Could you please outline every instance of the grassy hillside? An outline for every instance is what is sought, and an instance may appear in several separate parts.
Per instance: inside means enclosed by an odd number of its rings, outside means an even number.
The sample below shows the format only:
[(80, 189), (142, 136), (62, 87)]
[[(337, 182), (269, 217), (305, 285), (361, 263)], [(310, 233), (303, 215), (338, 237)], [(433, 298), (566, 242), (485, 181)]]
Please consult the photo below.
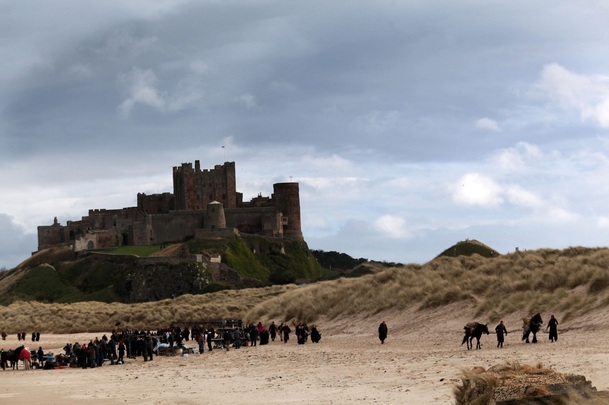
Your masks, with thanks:
[(16, 303), (6, 307), (0, 307), (0, 328), (8, 331), (29, 330), (34, 327), (44, 332), (109, 330), (117, 320), (125, 320), (131, 328), (154, 328), (196, 317), (211, 319), (227, 317), (244, 319), (248, 321), (288, 321), (294, 319), (311, 322), (322, 319), (361, 318), (387, 311), (413, 311), (437, 310), (447, 306), (462, 305), (467, 317), (483, 317), (493, 322), (512, 313), (527, 314), (552, 311), (564, 322), (583, 314), (609, 306), (609, 249), (574, 247), (564, 250), (544, 249), (488, 258), (480, 256), (440, 257), (424, 265), (407, 265), (388, 269), (358, 278), (344, 278), (300, 286), (293, 285), (226, 291), (203, 295), (186, 295), (177, 299), (131, 305), (121, 304), (80, 303), (68, 305), (31, 303)]
[[(60, 303), (86, 301), (117, 302), (139, 302), (163, 299), (184, 294), (200, 294), (234, 288), (259, 287), (275, 284), (287, 284), (302, 280), (318, 279), (321, 274), (321, 267), (310, 252), (305, 242), (248, 236), (190, 242), (161, 248), (157, 246), (127, 246), (92, 254), (88, 252), (77, 254), (68, 249), (51, 249), (37, 254), (14, 269), (0, 274), (0, 304), (8, 304), (17, 300), (31, 300)], [(221, 256), (222, 267), (211, 269), (204, 263), (162, 261), (162, 257), (187, 257), (191, 254), (198, 254), (205, 258)], [(161, 261), (147, 262), (137, 258), (153, 256)]]

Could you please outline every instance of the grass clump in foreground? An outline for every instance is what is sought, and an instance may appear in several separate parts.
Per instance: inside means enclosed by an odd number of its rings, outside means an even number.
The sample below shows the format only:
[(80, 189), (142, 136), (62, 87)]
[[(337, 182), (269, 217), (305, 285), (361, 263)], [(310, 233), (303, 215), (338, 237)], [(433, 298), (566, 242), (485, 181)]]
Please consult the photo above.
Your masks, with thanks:
[(587, 384), (582, 384), (582, 376), (576, 376), (557, 372), (540, 364), (534, 366), (512, 362), (493, 366), (486, 370), (481, 367), (475, 367), (470, 370), (463, 370), (460, 384), (454, 387), (453, 392), (457, 405), (486, 404), (499, 402), (532, 403), (564, 405), (573, 404), (581, 405), (606, 403), (606, 399), (597, 394), (596, 389)]

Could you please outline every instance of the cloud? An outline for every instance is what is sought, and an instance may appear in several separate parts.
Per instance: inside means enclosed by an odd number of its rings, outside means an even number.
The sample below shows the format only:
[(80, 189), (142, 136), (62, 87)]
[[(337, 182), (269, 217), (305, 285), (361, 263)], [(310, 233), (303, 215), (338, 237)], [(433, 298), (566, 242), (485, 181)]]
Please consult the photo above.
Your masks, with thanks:
[(596, 224), (598, 228), (605, 229), (609, 229), (609, 217), (605, 216), (603, 216), (598, 218)]
[(123, 117), (127, 118), (136, 104), (143, 104), (154, 108), (160, 111), (164, 111), (166, 104), (165, 100), (156, 87), (158, 80), (155, 74), (150, 70), (145, 70), (137, 68), (133, 68), (129, 73), (120, 76), (120, 80), (127, 86), (128, 96), (121, 104), (119, 108)]
[(480, 118), (482, 119), (478, 119), (475, 123), (475, 127), (479, 129), (487, 130), (495, 132), (497, 132), (501, 131), (501, 130), (497, 122), (498, 121), (493, 120), (489, 118)]
[(519, 206), (533, 208), (543, 208), (543, 200), (533, 192), (526, 190), (521, 186), (517, 185), (509, 186), (505, 191), (505, 193), (509, 202), (514, 205)]
[(518, 142), (514, 147), (506, 148), (500, 150), (491, 157), (491, 162), (504, 170), (509, 171), (520, 172), (528, 170), (528, 164), (539, 164), (544, 158), (544, 154), (538, 146), (527, 142)]
[(13, 218), (5, 214), (0, 213), (0, 267), (13, 267), (28, 257), (24, 255), (24, 252), (31, 252), (36, 250), (37, 244), (37, 236), (14, 222)]
[(581, 216), (566, 209), (558, 207), (548, 207), (538, 212), (539, 220), (549, 224), (555, 224), (574, 223), (578, 221)]
[(392, 110), (390, 111), (374, 111), (364, 116), (358, 117), (352, 124), (353, 127), (369, 134), (376, 135), (382, 134), (397, 128), (401, 117), (400, 111)]
[(248, 110), (257, 110), (261, 109), (261, 108), (257, 101), (255, 96), (251, 94), (243, 94), (236, 98), (236, 102), (243, 106)]
[(337, 154), (333, 154), (329, 156), (315, 156), (308, 154), (301, 158), (301, 163), (319, 173), (332, 173), (332, 176), (353, 174), (357, 167), (353, 162)]
[(407, 229), (406, 221), (402, 218), (394, 215), (384, 215), (374, 220), (374, 225), (377, 230), (387, 235), (388, 237), (396, 239), (400, 239), (409, 237), (410, 235)]
[(536, 89), (544, 96), (565, 110), (572, 110), (578, 112), (583, 120), (589, 120), (594, 122), (602, 128), (609, 128), (609, 76), (601, 75), (585, 75), (574, 73), (557, 63), (552, 63), (544, 66), (540, 78), (536, 84)]
[(479, 206), (489, 208), (495, 208), (502, 204), (504, 200), (501, 195), (503, 190), (501, 186), (496, 183), (492, 178), (479, 173), (468, 173), (461, 177), (453, 189), (452, 198), (458, 204), (470, 206)]
[(137, 104), (141, 104), (152, 108), (163, 113), (171, 113), (180, 111), (194, 104), (202, 98), (201, 84), (198, 72), (176, 80), (176, 90), (170, 94), (166, 92), (161, 92), (158, 88), (159, 80), (156, 74), (151, 70), (146, 70), (135, 67), (129, 73), (119, 75), (119, 81), (126, 87), (127, 97), (119, 106), (120, 113), (123, 118), (128, 118)]

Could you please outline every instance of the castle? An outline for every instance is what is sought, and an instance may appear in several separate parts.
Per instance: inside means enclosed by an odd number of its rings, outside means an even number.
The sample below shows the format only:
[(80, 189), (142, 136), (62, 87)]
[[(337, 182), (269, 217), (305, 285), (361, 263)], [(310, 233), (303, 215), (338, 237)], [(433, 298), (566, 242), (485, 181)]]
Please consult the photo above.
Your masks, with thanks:
[(128, 245), (155, 245), (197, 239), (235, 235), (241, 233), (254, 234), (277, 238), (303, 240), (300, 215), (299, 184), (295, 182), (277, 183), (273, 185), (273, 194), (269, 197), (258, 196), (245, 203), (242, 194), (236, 191), (235, 162), (226, 162), (211, 169), (200, 170), (200, 163), (197, 159), (193, 168), (191, 163), (184, 163), (178, 167), (173, 167), (173, 193), (147, 195), (143, 193), (137, 193), (137, 206), (118, 209), (90, 209), (88, 215), (77, 221), (67, 221), (66, 226), (62, 225), (55, 219), (52, 225), (38, 227), (38, 250), (60, 246), (72, 246), (75, 251), (109, 248)]

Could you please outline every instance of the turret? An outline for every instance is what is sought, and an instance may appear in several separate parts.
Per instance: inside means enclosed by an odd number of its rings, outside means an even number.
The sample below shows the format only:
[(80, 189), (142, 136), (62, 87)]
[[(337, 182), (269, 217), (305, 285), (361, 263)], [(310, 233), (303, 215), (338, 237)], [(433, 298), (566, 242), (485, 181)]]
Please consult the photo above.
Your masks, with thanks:
[(208, 204), (206, 217), (205, 228), (207, 230), (213, 231), (222, 229), (226, 229), (226, 220), (224, 211), (223, 206), (219, 201), (213, 201)]
[(303, 240), (301, 228), (300, 206), (299, 193), (299, 183), (295, 182), (291, 182), (287, 183), (277, 183), (273, 185), (274, 191), (272, 198), (277, 211), (282, 213), (283, 231), (284, 238), (292, 239)]

